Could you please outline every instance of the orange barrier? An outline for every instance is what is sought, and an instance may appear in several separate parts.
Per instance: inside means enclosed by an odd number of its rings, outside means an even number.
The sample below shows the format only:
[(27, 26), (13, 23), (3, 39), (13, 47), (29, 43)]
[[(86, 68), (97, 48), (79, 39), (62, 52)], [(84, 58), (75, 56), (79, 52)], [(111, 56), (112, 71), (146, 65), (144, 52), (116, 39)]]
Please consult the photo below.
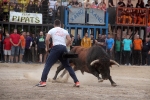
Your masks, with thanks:
[(148, 25), (148, 19), (149, 21), (150, 23), (150, 16), (149, 16), (147, 21), (147, 15), (148, 15), (150, 14), (150, 10), (145, 8), (144, 9), (142, 8), (130, 8), (122, 7), (118, 7), (117, 9), (117, 13), (116, 22), (117, 24), (126, 25), (141, 26), (146, 26)]

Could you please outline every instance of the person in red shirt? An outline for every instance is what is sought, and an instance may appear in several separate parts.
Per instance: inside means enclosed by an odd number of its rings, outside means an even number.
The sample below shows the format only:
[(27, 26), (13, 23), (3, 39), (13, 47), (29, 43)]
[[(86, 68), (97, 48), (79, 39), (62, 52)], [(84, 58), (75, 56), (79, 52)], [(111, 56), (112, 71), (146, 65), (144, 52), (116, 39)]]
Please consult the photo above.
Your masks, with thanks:
[(17, 29), (14, 29), (14, 34), (13, 32), (10, 36), (10, 41), (12, 45), (11, 50), (11, 62), (13, 62), (13, 58), (15, 57), (15, 61), (18, 62), (19, 48), (21, 41), (20, 36), (21, 35), (17, 34)]
[(5, 61), (6, 63), (7, 61), (7, 56), (8, 54), (9, 61), (10, 63), (11, 50), (11, 44), (9, 34), (10, 33), (6, 32), (6, 38), (5, 38), (3, 43), (4, 45), (3, 44), (4, 53), (5, 57), (4, 55)]

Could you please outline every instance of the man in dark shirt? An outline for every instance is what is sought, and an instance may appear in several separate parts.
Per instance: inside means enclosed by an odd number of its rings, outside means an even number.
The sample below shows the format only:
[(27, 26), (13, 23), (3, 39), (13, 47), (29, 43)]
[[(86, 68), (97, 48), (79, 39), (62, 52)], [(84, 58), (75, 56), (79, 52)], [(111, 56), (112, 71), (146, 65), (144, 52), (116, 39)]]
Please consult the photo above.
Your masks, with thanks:
[(114, 7), (113, 0), (109, 0), (109, 7)]
[(81, 46), (81, 39), (79, 34), (78, 33), (77, 39), (75, 43), (75, 46)]
[(101, 46), (105, 51), (106, 49), (105, 36), (106, 35), (102, 35), (101, 38), (100, 38), (96, 40), (95, 39), (95, 44)]
[(40, 36), (38, 37), (36, 42), (39, 56), (39, 60), (40, 58), (39, 62), (42, 63), (42, 55), (45, 55), (45, 38), (42, 31), (40, 32)]
[(118, 5), (120, 7), (125, 7), (125, 2), (124, 4), (123, 0), (119, 0)]
[(95, 43), (95, 40), (93, 34), (90, 35), (91, 39), (91, 45), (92, 47)]
[(148, 37), (146, 37), (145, 42), (143, 45), (142, 52), (142, 65), (145, 65), (146, 63), (146, 58), (147, 60), (147, 65), (150, 65), (150, 41)]

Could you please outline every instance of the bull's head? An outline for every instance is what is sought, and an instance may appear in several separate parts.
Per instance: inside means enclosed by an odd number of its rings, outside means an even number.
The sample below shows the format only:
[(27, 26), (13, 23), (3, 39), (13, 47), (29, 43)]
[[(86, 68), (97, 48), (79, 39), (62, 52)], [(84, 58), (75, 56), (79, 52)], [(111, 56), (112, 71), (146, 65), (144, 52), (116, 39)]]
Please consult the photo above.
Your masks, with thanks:
[(119, 68), (119, 65), (116, 61), (112, 60), (111, 60), (108, 62), (109, 61), (105, 62), (101, 61), (99, 59), (92, 61), (90, 64), (90, 66), (92, 66), (96, 68), (98, 70), (99, 74), (101, 74), (103, 79), (109, 79), (110, 75), (110, 67), (112, 67), (112, 65), (117, 65)]

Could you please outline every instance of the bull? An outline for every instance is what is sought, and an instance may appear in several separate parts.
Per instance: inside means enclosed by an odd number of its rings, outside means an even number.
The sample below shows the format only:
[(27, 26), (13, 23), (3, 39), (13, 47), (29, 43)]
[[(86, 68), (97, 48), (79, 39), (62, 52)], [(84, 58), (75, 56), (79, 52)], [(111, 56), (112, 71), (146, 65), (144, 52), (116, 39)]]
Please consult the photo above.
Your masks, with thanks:
[[(117, 84), (113, 81), (111, 76), (110, 75), (110, 67), (113, 65), (117, 65), (119, 68), (119, 64), (113, 60), (110, 59), (109, 55), (105, 52), (103, 48), (99, 46), (93, 46), (89, 48), (85, 48), (80, 46), (77, 46), (73, 48), (69, 53), (78, 54), (78, 58), (69, 58), (69, 62), (70, 66), (72, 66), (75, 71), (80, 70), (83, 75), (84, 73), (85, 72), (90, 73), (94, 75), (96, 77), (97, 77), (99, 82), (103, 82), (101, 81), (109, 79), (110, 82), (112, 86), (116, 86)], [(53, 79), (55, 82), (60, 71), (64, 69), (63, 65), (61, 63), (61, 65), (57, 67), (57, 70)], [(64, 71), (61, 75), (60, 77), (62, 78), (67, 71), (65, 69)], [(98, 75), (101, 74), (102, 78)]]

